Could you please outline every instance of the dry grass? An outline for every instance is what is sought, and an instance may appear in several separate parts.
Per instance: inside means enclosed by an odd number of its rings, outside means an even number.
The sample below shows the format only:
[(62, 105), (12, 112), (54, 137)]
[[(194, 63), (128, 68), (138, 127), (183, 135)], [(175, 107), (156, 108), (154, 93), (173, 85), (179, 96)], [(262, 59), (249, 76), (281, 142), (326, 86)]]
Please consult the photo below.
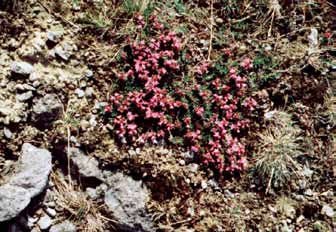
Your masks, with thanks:
[(302, 153), (301, 145), (302, 137), (299, 136), (299, 129), (294, 126), (289, 115), (285, 112), (278, 111), (272, 118), (273, 123), (262, 133), (259, 133), (258, 138), (259, 136), (258, 150), (255, 157), (256, 163), (253, 169), (253, 173), (257, 176), (259, 180), (266, 188), (267, 193), (271, 187), (283, 187), (294, 179), (295, 179), (299, 176), (298, 172), (301, 168), (300, 164), (296, 160), (295, 158)]
[(334, 127), (335, 127), (336, 123), (336, 99), (335, 95), (332, 94), (330, 90), (329, 92), (325, 98), (324, 106), (326, 110), (325, 109), (325, 113), (328, 117), (328, 120), (330, 124)]
[(90, 200), (82, 190), (78, 187), (74, 187), (73, 185), (69, 185), (62, 176), (58, 173), (52, 173), (52, 179), (55, 184), (55, 190), (57, 201), (57, 207), (63, 210), (64, 216), (75, 223), (81, 231), (90, 232), (101, 232), (106, 231), (105, 228), (108, 222), (112, 220), (102, 215), (103, 208), (97, 205), (94, 201)]

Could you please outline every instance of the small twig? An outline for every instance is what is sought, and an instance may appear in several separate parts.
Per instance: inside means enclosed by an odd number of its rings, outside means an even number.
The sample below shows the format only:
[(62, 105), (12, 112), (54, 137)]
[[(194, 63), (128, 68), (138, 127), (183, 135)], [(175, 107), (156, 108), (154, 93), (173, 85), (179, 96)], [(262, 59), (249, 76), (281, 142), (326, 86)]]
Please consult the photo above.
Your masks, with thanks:
[(273, 24), (275, 13), (275, 11), (273, 10), (271, 18), (271, 23), (270, 27), (268, 31), (268, 38), (272, 36), (271, 35)]
[(207, 60), (210, 61), (211, 59), (212, 46), (213, 34), (213, 27), (214, 23), (213, 14), (213, 0), (211, 0), (210, 5), (210, 12), (211, 16), (210, 21), (210, 39), (209, 43), (208, 56)]
[(269, 192), (271, 185), (271, 184), (273, 177), (274, 172), (274, 168), (272, 168), (271, 173), (271, 175), (266, 189), (265, 193), (267, 194)]

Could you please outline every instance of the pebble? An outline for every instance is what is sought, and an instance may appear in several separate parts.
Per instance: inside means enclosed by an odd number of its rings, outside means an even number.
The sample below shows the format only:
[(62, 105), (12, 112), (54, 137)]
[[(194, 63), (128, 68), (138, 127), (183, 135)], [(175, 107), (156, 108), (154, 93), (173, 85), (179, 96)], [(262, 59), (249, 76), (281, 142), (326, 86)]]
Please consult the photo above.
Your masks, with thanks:
[(10, 139), (12, 138), (13, 134), (9, 129), (5, 127), (3, 131), (5, 138)]
[(322, 208), (321, 212), (322, 214), (327, 216), (331, 218), (333, 218), (335, 214), (333, 208), (328, 205), (324, 205)]
[(87, 70), (85, 73), (85, 77), (90, 78), (94, 77), (93, 76), (93, 71), (91, 70)]
[(11, 71), (16, 74), (25, 75), (31, 75), (29, 74), (33, 73), (34, 69), (32, 65), (26, 62), (24, 62), (14, 61), (11, 66)]
[(44, 215), (44, 216), (40, 218), (37, 224), (38, 224), (41, 230), (45, 230), (49, 228), (52, 224), (52, 220), (48, 215)]
[(95, 127), (97, 124), (97, 123), (96, 119), (94, 115), (92, 115), (89, 121), (89, 122), (91, 126), (91, 127)]
[(79, 85), (81, 88), (85, 88), (87, 86), (87, 82), (85, 80), (81, 80), (79, 84)]
[(27, 226), (31, 228), (33, 227), (36, 222), (37, 222), (38, 218), (28, 216), (27, 221)]
[(33, 96), (33, 95), (32, 91), (29, 91), (21, 94), (17, 94), (16, 97), (17, 100), (23, 102), (28, 100), (32, 98)]
[(49, 31), (47, 34), (48, 41), (55, 43), (55, 44), (59, 42), (62, 36), (62, 33), (58, 31)]
[(85, 92), (81, 89), (77, 88), (75, 91), (75, 92), (79, 98), (81, 98), (85, 96)]
[(304, 193), (304, 195), (311, 197), (312, 197), (314, 193), (313, 192), (311, 189), (307, 189)]
[(85, 96), (90, 98), (91, 97), (94, 95), (94, 88), (93, 87), (89, 87), (87, 88), (86, 88), (85, 92)]
[(29, 77), (29, 81), (33, 82), (39, 79), (39, 77), (36, 72), (33, 72)]
[(182, 166), (184, 166), (186, 164), (185, 160), (179, 160), (179, 164)]
[(46, 208), (46, 210), (45, 210), (47, 214), (51, 217), (55, 217), (57, 213), (55, 209), (50, 208)]
[(50, 228), (49, 232), (75, 232), (77, 231), (75, 225), (70, 222), (70, 221), (67, 220), (59, 224), (54, 225)]
[(90, 198), (93, 200), (95, 200), (99, 198), (99, 194), (98, 196), (96, 189), (88, 187), (87, 189), (86, 187), (86, 193), (89, 197)]

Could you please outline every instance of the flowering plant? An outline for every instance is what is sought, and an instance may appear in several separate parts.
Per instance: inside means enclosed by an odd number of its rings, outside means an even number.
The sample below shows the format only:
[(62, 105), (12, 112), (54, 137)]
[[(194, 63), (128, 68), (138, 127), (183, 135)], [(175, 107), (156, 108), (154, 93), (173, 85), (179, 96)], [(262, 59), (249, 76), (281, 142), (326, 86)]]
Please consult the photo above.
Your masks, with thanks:
[[(175, 33), (167, 31), (154, 15), (149, 20), (151, 32), (151, 37), (146, 40), (135, 41), (121, 52), (122, 61), (119, 65), (119, 73), (116, 77), (117, 87), (109, 99), (110, 104), (105, 107), (104, 114), (111, 122), (117, 140), (124, 144), (167, 143), (173, 144), (176, 138), (182, 139), (182, 144), (198, 157), (203, 164), (211, 166), (220, 172), (226, 171), (231, 172), (243, 170), (246, 166), (245, 147), (239, 140), (239, 136), (249, 125), (249, 120), (245, 117), (252, 113), (256, 105), (256, 101), (248, 95), (248, 87), (246, 75), (253, 65), (249, 57), (242, 60), (240, 66), (227, 68), (228, 72), (224, 74), (218, 67), (222, 65), (213, 65), (209, 62), (203, 62), (195, 67), (193, 79), (185, 75), (186, 68), (180, 58), (182, 46), (181, 42)], [(139, 29), (145, 27), (145, 21), (139, 16), (135, 19)]]

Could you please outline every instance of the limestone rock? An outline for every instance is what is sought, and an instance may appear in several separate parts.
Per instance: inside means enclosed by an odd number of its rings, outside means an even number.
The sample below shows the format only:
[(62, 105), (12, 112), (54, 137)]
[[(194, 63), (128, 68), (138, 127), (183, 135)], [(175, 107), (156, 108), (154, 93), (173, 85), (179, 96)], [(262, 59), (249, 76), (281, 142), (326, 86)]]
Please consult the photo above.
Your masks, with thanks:
[(147, 189), (143, 187), (141, 181), (136, 181), (129, 177), (121, 173), (117, 173), (107, 178), (110, 185), (110, 189), (105, 193), (105, 203), (108, 207), (113, 213), (113, 215), (119, 224), (119, 230), (124, 231), (154, 231), (152, 223), (150, 217), (146, 212), (145, 207), (148, 197), (148, 193)]
[(46, 94), (46, 95), (38, 100), (33, 106), (32, 116), (32, 120), (38, 128), (42, 128), (43, 129), (50, 127), (52, 125), (53, 121), (57, 120), (61, 115), (62, 113), (62, 104), (55, 94)]

